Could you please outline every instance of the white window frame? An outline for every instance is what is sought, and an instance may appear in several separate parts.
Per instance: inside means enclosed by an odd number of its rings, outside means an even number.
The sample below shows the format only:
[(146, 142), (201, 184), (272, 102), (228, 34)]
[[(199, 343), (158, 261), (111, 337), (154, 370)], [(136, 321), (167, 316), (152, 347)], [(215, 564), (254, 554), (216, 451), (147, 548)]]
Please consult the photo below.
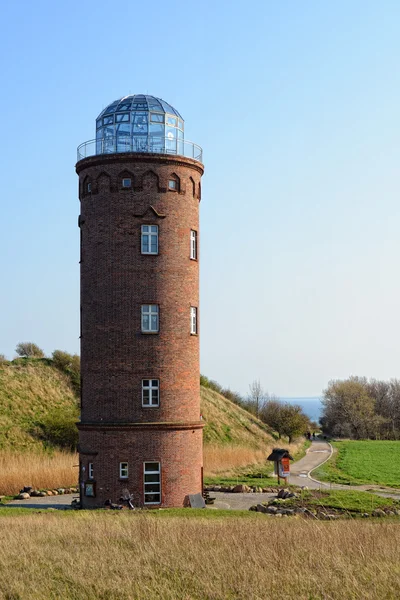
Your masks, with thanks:
[(197, 311), (197, 307), (191, 306), (190, 309), (190, 332), (193, 336), (194, 335), (198, 333), (198, 326)]
[[(159, 379), (148, 378), (146, 379), (142, 379), (142, 406), (146, 408), (151, 407), (159, 407), (160, 399), (160, 384)], [(147, 403), (144, 402), (144, 392), (148, 390), (149, 394), (149, 402)], [(143, 384), (147, 380), (148, 385)]]
[[(149, 304), (143, 304), (141, 307), (141, 331), (144, 333), (159, 333), (159, 306), (154, 304), (153, 305)], [(149, 326), (146, 330), (144, 323), (146, 317), (148, 317), (148, 322)], [(153, 318), (151, 317), (156, 317), (156, 327), (153, 326)]]
[(119, 465), (119, 478), (122, 479), (128, 479), (129, 475), (129, 467), (128, 462), (120, 462)]
[(125, 188), (131, 188), (132, 184), (132, 182), (131, 178), (123, 178), (122, 181), (122, 187)]
[[(141, 227), (141, 254), (148, 254), (157, 255), (159, 247), (159, 230), (158, 225), (143, 224)], [(143, 251), (144, 243), (143, 245), (144, 236), (148, 236), (149, 239), (148, 244), (149, 251)], [(156, 250), (152, 252), (153, 238), (155, 238)], [(152, 227), (156, 229), (156, 231), (151, 231)], [(144, 228), (148, 228), (148, 231), (145, 231)]]
[[(144, 504), (147, 505), (153, 504), (153, 505), (157, 504), (161, 504), (161, 463), (156, 460), (148, 460), (143, 463), (143, 471), (144, 475), (143, 479), (144, 493)], [(157, 474), (159, 475), (158, 482), (146, 482), (146, 475), (155, 475)], [(159, 492), (146, 492), (146, 486), (151, 485), (159, 485)], [(146, 471), (146, 464), (154, 463), (158, 464), (158, 470)], [(149, 496), (151, 494), (159, 494), (159, 501), (146, 501), (146, 496)]]
[(190, 233), (190, 259), (195, 260), (197, 260), (198, 256), (197, 247), (197, 231), (195, 230), (191, 230)]
[(170, 190), (177, 191), (178, 189), (178, 183), (176, 179), (169, 179), (168, 184), (168, 189)]
[(90, 479), (94, 479), (94, 472), (93, 463), (91, 462), (89, 463), (88, 464), (88, 478)]

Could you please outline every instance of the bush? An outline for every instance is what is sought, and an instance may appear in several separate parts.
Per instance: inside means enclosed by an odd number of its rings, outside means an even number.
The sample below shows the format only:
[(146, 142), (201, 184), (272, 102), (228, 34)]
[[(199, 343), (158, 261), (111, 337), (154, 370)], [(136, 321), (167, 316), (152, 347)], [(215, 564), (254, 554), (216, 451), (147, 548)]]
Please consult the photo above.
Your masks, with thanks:
[(78, 442), (78, 430), (75, 423), (78, 421), (79, 414), (77, 409), (68, 411), (57, 409), (43, 418), (41, 422), (37, 423), (39, 437), (46, 442), (64, 449), (68, 449), (72, 451), (76, 450)]
[(59, 350), (55, 350), (52, 354), (52, 358), (54, 366), (66, 374), (70, 379), (72, 385), (75, 390), (79, 393), (80, 389), (80, 358), (77, 354), (72, 355), (64, 351)]
[(45, 354), (43, 350), (39, 348), (36, 344), (29, 342), (22, 342), (17, 345), (16, 349), (16, 353), (21, 357), (32, 358), (44, 358)]

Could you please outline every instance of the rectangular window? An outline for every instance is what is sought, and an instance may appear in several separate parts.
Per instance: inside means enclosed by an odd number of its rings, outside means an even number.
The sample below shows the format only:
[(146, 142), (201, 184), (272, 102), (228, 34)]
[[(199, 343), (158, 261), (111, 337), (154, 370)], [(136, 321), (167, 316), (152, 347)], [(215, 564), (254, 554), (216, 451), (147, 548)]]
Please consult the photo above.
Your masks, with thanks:
[(191, 230), (190, 237), (190, 258), (194, 260), (197, 260), (197, 231), (193, 230)]
[(129, 122), (130, 120), (130, 113), (124, 113), (120, 114), (116, 114), (115, 117), (117, 123), (122, 122)]
[(158, 226), (154, 225), (141, 225), (141, 254), (158, 254)]
[(190, 308), (191, 322), (191, 334), (197, 334), (197, 309), (196, 307), (192, 307)]
[(159, 331), (159, 309), (158, 305), (142, 305), (141, 309), (142, 325), (142, 332), (153, 332), (155, 333)]
[(88, 183), (87, 186), (87, 192), (90, 193), (91, 191), (91, 183)]
[(88, 477), (89, 479), (93, 479), (94, 477), (93, 463), (89, 463), (88, 466)]
[(142, 379), (142, 406), (149, 407), (159, 407), (159, 379)]
[(151, 113), (150, 120), (151, 122), (156, 123), (164, 123), (164, 116), (163, 114)]
[(174, 190), (178, 189), (177, 188), (177, 181), (173, 179), (171, 179), (170, 181), (169, 179), (168, 185), (169, 189)]
[(161, 504), (161, 470), (159, 462), (144, 462), (144, 504)]
[(119, 475), (120, 479), (127, 479), (128, 477), (128, 463), (126, 462), (121, 462), (119, 465)]
[(130, 188), (131, 186), (131, 179), (129, 178), (124, 178), (122, 181), (122, 186), (125, 188)]

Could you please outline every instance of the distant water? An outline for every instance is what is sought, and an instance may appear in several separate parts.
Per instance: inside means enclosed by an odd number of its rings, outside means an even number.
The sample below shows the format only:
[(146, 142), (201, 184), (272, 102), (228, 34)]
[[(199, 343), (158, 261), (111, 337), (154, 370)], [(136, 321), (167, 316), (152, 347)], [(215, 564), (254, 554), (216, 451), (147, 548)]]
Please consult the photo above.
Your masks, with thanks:
[(301, 406), (305, 414), (312, 420), (318, 422), (320, 417), (322, 413), (322, 405), (319, 397), (313, 397), (305, 398), (307, 397), (297, 398), (290, 397), (288, 398), (280, 398), (281, 401), (290, 403), (291, 404), (296, 404)]

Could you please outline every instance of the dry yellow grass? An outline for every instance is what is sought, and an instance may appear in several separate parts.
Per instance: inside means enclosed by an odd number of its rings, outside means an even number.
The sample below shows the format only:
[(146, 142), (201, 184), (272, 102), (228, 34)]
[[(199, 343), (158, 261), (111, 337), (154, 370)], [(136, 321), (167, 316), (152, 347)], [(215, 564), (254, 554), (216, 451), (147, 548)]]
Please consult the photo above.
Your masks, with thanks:
[[(261, 449), (245, 446), (224, 445), (216, 444), (208, 444), (204, 446), (204, 472), (205, 476), (210, 476), (228, 472), (236, 468), (254, 464), (265, 464), (266, 458), (274, 446), (280, 446), (280, 441), (273, 444), (267, 444)], [(289, 445), (283, 442), (284, 448), (289, 448), (292, 453), (298, 452), (303, 445), (303, 440)]]
[(87, 600), (154, 600), (220, 600), (233, 599), (266, 600), (280, 598), (287, 600), (373, 600), (400, 598), (400, 527), (393, 522), (346, 521), (326, 523), (287, 519), (280, 521), (257, 514), (252, 518), (183, 518), (111, 511), (107, 513), (52, 514), (35, 514), (27, 516), (3, 516), (0, 520), (1, 534), (0, 555), (0, 600), (50, 599)]
[[(79, 460), (78, 455), (68, 452), (54, 451), (51, 455), (39, 452), (27, 452), (19, 454), (7, 451), (0, 451), (0, 494), (12, 495), (18, 492), (25, 484), (40, 489), (53, 489), (59, 487), (66, 487), (77, 484), (78, 470), (76, 466)], [(204, 471), (205, 477), (228, 472), (236, 468), (254, 464), (263, 464), (273, 445), (265, 446), (264, 450), (240, 446), (210, 444), (204, 446)], [(291, 452), (299, 451), (301, 443), (290, 445)]]
[(60, 487), (65, 487), (77, 485), (78, 468), (73, 466), (78, 464), (78, 455), (72, 453), (59, 451), (49, 454), (28, 452), (19, 454), (6, 451), (0, 451), (0, 494), (7, 495), (12, 495), (16, 493), (24, 486), (31, 486), (38, 489), (52, 489)]

